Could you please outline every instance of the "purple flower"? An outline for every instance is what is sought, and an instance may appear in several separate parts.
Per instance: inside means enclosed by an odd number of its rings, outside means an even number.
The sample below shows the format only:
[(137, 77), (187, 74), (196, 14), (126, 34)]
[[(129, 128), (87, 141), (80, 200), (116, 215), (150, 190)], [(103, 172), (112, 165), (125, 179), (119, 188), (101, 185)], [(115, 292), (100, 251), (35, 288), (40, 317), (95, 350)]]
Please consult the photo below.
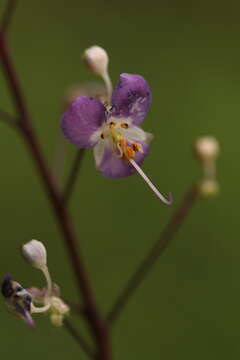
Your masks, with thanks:
[(31, 316), (31, 310), (32, 298), (29, 292), (25, 289), (17, 282), (12, 279), (11, 275), (7, 274), (4, 278), (1, 288), (2, 295), (4, 296), (10, 312), (23, 320), (28, 326), (32, 327), (34, 326), (34, 322)]
[(112, 106), (105, 107), (99, 100), (83, 96), (76, 98), (62, 117), (61, 126), (63, 133), (70, 142), (79, 147), (87, 148), (94, 147), (94, 156), (97, 169), (105, 176), (110, 178), (125, 177), (129, 176), (137, 171), (161, 200), (167, 204), (171, 204), (172, 200), (168, 200), (163, 197), (139, 167), (142, 163), (149, 150), (149, 145), (152, 135), (143, 131), (139, 126), (144, 119), (148, 111), (151, 101), (151, 91), (146, 81), (142, 76), (124, 73), (120, 75), (120, 82), (115, 88), (112, 95)]

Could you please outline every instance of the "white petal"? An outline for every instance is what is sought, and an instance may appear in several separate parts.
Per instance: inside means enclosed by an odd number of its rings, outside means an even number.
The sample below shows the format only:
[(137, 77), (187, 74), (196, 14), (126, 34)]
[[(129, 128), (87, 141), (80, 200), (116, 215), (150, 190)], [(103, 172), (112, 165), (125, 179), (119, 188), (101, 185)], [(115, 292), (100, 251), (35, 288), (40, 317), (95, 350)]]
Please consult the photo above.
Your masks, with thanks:
[(100, 140), (94, 148), (93, 150), (95, 162), (96, 164), (96, 168), (98, 169), (102, 161), (106, 145), (106, 141), (102, 140)]
[(101, 128), (97, 130), (91, 135), (90, 139), (90, 143), (93, 145), (95, 145), (99, 140), (101, 136), (102, 130), (102, 126)]
[(153, 136), (153, 135), (144, 131), (144, 130), (137, 126), (130, 126), (130, 127), (126, 129), (122, 128), (120, 130), (123, 135), (127, 140), (131, 141), (135, 141), (139, 140), (139, 141), (148, 143), (152, 140)]

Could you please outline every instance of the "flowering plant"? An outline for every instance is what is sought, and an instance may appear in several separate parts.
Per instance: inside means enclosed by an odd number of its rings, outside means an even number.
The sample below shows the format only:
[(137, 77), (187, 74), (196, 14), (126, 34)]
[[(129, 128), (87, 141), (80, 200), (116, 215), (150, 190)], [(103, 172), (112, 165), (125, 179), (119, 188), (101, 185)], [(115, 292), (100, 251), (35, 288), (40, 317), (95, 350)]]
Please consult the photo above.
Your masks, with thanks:
[[(85, 148), (93, 148), (96, 167), (106, 178), (125, 178), (137, 172), (158, 197), (166, 204), (172, 204), (171, 193), (168, 200), (158, 190), (141, 168), (143, 161), (148, 153), (152, 135), (144, 131), (140, 126), (148, 111), (151, 101), (151, 92), (147, 81), (140, 75), (124, 73), (120, 74), (120, 81), (113, 90), (108, 70), (109, 58), (105, 50), (97, 46), (93, 46), (85, 51), (84, 58), (85, 63), (92, 72), (102, 78), (104, 85), (96, 90), (95, 85), (81, 88), (80, 94), (72, 97), (61, 119), (60, 129), (71, 143), (80, 148), (63, 192), (58, 183), (58, 177), (54, 176), (42, 152), (37, 134), (32, 125), (32, 121), (9, 49), (7, 35), (8, 18), (13, 12), (15, 0), (8, 2), (6, 14), (0, 30), (0, 61), (16, 108), (17, 118), (4, 111), (0, 110), (0, 120), (18, 130), (31, 154), (51, 205), (63, 239), (74, 275), (80, 298), (77, 302), (63, 298), (60, 293), (60, 287), (53, 282), (49, 273), (46, 248), (43, 243), (33, 240), (23, 245), (22, 252), (25, 259), (32, 267), (41, 271), (47, 283), (44, 288), (32, 287), (24, 287), (9, 274), (3, 277), (1, 291), (10, 312), (20, 318), (30, 327), (35, 327), (34, 313), (49, 315), (51, 324), (64, 327), (83, 350), (89, 358), (104, 360), (112, 360), (111, 334), (113, 325), (130, 299), (172, 239), (197, 200), (202, 196), (214, 195), (219, 191), (216, 176), (216, 160), (219, 150), (217, 140), (211, 137), (203, 137), (195, 143), (195, 153), (203, 169), (203, 176), (188, 191), (153, 246), (130, 277), (106, 315), (102, 315), (95, 297), (82, 256), (67, 201), (71, 196)], [(75, 315), (84, 319), (90, 330), (91, 342), (87, 340), (73, 324), (71, 319)]]

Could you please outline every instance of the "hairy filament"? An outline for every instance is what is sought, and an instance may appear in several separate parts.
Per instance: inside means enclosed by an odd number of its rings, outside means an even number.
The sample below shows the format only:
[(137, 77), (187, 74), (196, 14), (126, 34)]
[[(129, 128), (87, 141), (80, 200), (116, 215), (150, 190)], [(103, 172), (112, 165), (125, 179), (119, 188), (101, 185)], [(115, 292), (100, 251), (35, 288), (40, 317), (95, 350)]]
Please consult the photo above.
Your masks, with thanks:
[(147, 184), (152, 190), (155, 194), (161, 201), (167, 205), (169, 205), (173, 203), (172, 193), (169, 193), (169, 199), (167, 199), (162, 195), (151, 181), (143, 171), (141, 168), (133, 159), (129, 158), (127, 159), (136, 170), (139, 174), (144, 180)]

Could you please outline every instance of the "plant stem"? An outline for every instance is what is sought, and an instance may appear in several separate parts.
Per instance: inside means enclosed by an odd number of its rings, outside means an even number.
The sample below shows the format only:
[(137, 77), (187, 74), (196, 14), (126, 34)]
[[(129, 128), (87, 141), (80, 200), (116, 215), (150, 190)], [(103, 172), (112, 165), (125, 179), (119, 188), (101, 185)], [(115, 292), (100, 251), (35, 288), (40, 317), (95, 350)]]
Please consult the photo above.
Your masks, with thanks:
[(135, 292), (142, 283), (146, 276), (155, 264), (166, 248), (183, 223), (199, 196), (199, 191), (197, 185), (193, 185), (190, 189), (186, 194), (178, 208), (171, 218), (166, 227), (149, 252), (142, 261), (134, 273), (130, 278), (115, 302), (112, 308), (109, 312), (107, 316), (107, 320), (111, 325), (116, 321), (120, 314), (125, 308), (130, 299)]
[(52, 172), (53, 179), (55, 179), (55, 183), (58, 188), (62, 188), (62, 182), (64, 174), (65, 169), (66, 151), (66, 141), (61, 132), (60, 131), (57, 135), (57, 139), (55, 153), (53, 157)]
[(0, 30), (0, 50), (1, 60), (3, 68), (15, 106), (19, 115), (20, 123), (20, 129), (22, 132), (23, 138), (35, 164), (55, 214), (73, 268), (78, 288), (85, 304), (88, 323), (99, 349), (99, 360), (110, 360), (110, 353), (108, 339), (108, 333), (106, 327), (99, 314), (85, 268), (72, 225), (71, 220), (62, 200), (61, 196), (51, 176), (42, 153), (39, 143), (32, 125), (25, 101), (20, 87), (18, 81), (17, 75), (9, 54), (8, 48), (4, 37), (4, 33)]
[(64, 321), (64, 325), (66, 329), (79, 345), (82, 349), (89, 357), (93, 359), (95, 358), (95, 354), (91, 347), (90, 346), (75, 328), (69, 320), (65, 319)]
[(10, 25), (13, 13), (14, 13), (17, 4), (17, 0), (8, 0), (7, 3), (7, 5), (4, 12), (3, 16), (1, 20), (1, 24), (0, 25), (1, 31), (6, 32), (8, 29)]
[(69, 176), (62, 195), (63, 201), (66, 205), (68, 204), (72, 194), (79, 172), (79, 170), (81, 167), (83, 159), (85, 153), (85, 149), (83, 148), (77, 151)]

